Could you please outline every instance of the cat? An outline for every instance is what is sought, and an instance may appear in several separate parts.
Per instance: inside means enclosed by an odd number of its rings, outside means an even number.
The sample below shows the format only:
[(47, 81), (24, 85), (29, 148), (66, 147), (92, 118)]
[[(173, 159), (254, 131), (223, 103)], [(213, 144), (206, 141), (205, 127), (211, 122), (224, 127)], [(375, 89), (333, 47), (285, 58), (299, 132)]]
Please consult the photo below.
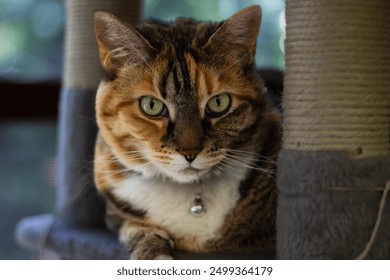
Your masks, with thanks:
[(270, 104), (263, 92), (264, 84), (257, 74), (254, 65), (256, 42), (261, 22), (261, 7), (251, 6), (240, 11), (228, 19), (219, 23), (195, 21), (191, 19), (180, 18), (171, 24), (150, 19), (135, 27), (107, 12), (100, 11), (95, 13), (94, 19), (100, 59), (105, 75), (98, 88), (96, 102), (96, 114), (99, 130), (95, 151), (95, 181), (98, 190), (107, 203), (106, 218), (108, 227), (118, 232), (119, 239), (128, 249), (131, 259), (173, 259), (175, 250), (204, 253), (221, 252), (273, 252), (275, 248), (275, 217), (277, 192), (275, 183), (276, 157), (280, 147), (280, 124), (279, 115)]

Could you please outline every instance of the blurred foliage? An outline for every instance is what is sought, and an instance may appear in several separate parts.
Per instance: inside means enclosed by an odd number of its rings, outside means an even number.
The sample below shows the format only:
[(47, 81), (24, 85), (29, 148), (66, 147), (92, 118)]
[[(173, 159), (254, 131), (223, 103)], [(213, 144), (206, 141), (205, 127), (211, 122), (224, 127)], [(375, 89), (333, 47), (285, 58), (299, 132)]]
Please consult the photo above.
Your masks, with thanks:
[(63, 33), (65, 17), (64, 12), (64, 0), (0, 0), (0, 80), (16, 81), (21, 82), (30, 82), (46, 80), (59, 80), (62, 69)]
[[(62, 68), (63, 42), (65, 21), (64, 0), (0, 0), (0, 81), (21, 82), (27, 82), (60, 80)], [(256, 4), (262, 6), (263, 12), (262, 25), (258, 42), (258, 48), (256, 60), (260, 67), (283, 69), (284, 65), (283, 43), (284, 37), (284, 0), (145, 0), (145, 18), (153, 17), (165, 20), (172, 20), (177, 17), (189, 17), (201, 20), (221, 21), (227, 18), (242, 8)]]

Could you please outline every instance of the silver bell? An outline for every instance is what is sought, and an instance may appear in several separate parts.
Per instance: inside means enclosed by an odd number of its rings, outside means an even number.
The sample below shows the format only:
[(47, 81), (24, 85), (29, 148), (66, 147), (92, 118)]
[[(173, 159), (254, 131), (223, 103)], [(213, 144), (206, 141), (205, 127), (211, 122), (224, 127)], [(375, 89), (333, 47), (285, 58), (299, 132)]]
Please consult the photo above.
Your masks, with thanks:
[(206, 207), (204, 203), (199, 194), (198, 193), (192, 203), (190, 210), (193, 215), (198, 217), (203, 216), (206, 212)]

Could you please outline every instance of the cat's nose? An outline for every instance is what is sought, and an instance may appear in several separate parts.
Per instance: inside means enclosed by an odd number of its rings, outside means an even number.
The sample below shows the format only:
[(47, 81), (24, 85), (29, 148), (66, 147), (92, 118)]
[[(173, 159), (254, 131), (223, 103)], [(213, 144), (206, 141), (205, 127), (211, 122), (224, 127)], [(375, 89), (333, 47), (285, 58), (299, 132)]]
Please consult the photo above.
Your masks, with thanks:
[(200, 151), (198, 150), (187, 150), (183, 151), (180, 151), (180, 152), (185, 158), (189, 163), (193, 162), (198, 154), (199, 154)]

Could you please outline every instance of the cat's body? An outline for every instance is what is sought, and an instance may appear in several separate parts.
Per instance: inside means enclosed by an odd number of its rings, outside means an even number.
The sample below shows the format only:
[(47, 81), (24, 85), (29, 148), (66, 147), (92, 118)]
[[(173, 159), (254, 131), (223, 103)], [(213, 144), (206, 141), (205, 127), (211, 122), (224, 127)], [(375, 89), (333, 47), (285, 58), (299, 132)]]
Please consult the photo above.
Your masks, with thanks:
[(120, 21), (108, 13), (100, 12), (94, 16), (101, 61), (107, 75), (99, 87), (96, 104), (99, 133), (96, 147), (95, 176), (97, 188), (106, 199), (109, 224), (111, 228), (118, 230), (122, 242), (127, 245), (133, 259), (171, 258), (174, 249), (198, 252), (232, 251), (239, 252), (272, 251), (275, 245), (275, 216), (276, 188), (274, 179), (276, 155), (279, 148), (279, 119), (262, 93), (263, 85), (254, 68), (254, 54), (260, 19), (260, 8), (251, 6), (222, 23), (200, 23), (183, 19), (171, 24), (149, 21), (136, 28)]

